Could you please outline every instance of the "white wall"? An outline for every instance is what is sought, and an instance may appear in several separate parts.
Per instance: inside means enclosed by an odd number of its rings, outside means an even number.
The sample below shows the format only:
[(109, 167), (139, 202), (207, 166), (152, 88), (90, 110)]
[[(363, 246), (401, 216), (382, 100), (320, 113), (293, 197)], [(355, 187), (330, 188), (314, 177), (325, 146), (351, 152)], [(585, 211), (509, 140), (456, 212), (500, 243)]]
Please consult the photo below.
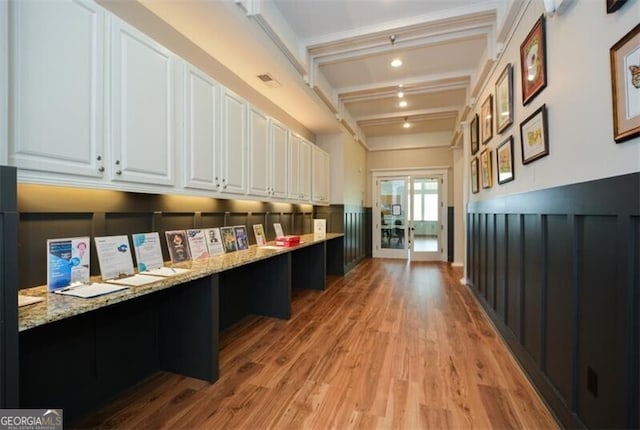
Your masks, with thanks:
[(365, 198), (367, 182), (366, 172), (367, 168), (367, 153), (364, 147), (347, 133), (316, 135), (316, 144), (321, 148), (330, 153), (331, 167), (330, 190), (330, 203), (363, 206)]
[(464, 148), (458, 147), (453, 150), (453, 184), (453, 202), (449, 201), (449, 205), (454, 207), (454, 255), (453, 262), (457, 265), (464, 265), (465, 253), (465, 243), (464, 238), (465, 230), (464, 226), (465, 218), (464, 195), (465, 191), (466, 178), (464, 173), (466, 166), (464, 154)]
[(0, 165), (6, 165), (8, 156), (8, 60), (8, 2), (0, 2)]
[[(479, 97), (476, 109), (478, 113), (483, 100), (490, 94), (495, 95), (495, 81), (509, 61), (514, 67), (514, 124), (499, 136), (494, 136), (487, 146), (494, 151), (494, 171), (495, 167), (495, 148), (511, 134), (514, 138), (515, 181), (499, 186), (494, 176), (494, 187), (469, 196), (471, 200), (489, 199), (501, 195), (524, 192), (640, 171), (640, 137), (617, 145), (613, 139), (611, 83), (609, 56), (609, 48), (637, 24), (640, 18), (640, 1), (631, 0), (616, 13), (607, 14), (604, 1), (578, 0), (564, 14), (546, 18), (548, 86), (526, 106), (522, 105), (519, 52), (520, 45), (543, 11), (543, 1), (531, 1), (525, 12), (487, 84)], [(548, 113), (549, 135), (549, 155), (526, 165), (521, 163), (520, 123), (543, 104), (547, 105)], [(470, 154), (467, 145), (464, 153)]]
[(401, 135), (374, 137), (367, 138), (367, 144), (371, 151), (383, 150), (404, 149), (423, 147), (450, 146), (452, 136), (452, 132), (434, 132), (432, 133), (421, 133), (405, 135)]
[(448, 200), (450, 205), (453, 200), (453, 181), (451, 180), (453, 172), (453, 155), (452, 150), (448, 147), (436, 147), (438, 148), (397, 150), (389, 151), (374, 151), (368, 153), (368, 164), (367, 169), (369, 173), (367, 177), (366, 199), (365, 206), (372, 206), (372, 200), (371, 192), (372, 182), (372, 178), (371, 171), (382, 169), (396, 169), (419, 168), (427, 167), (430, 168), (448, 168)]

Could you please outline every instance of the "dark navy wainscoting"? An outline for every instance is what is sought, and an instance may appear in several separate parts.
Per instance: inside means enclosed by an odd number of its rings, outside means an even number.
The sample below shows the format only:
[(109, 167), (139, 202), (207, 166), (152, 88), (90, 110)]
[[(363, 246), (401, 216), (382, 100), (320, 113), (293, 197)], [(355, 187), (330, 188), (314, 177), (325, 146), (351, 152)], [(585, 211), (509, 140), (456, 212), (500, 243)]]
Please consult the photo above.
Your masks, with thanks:
[(344, 260), (345, 274), (359, 262), (366, 257), (371, 255), (371, 208), (367, 208), (359, 206), (343, 205), (332, 205), (328, 206), (318, 206), (314, 207), (314, 218), (327, 219), (327, 231), (335, 233), (344, 233)]
[(639, 410), (640, 396), (639, 372), (640, 246), (640, 173), (621, 176), (469, 203), (467, 217), (467, 282), (530, 378), (563, 425), (567, 427), (612, 428), (638, 428), (640, 424)]
[(18, 328), (17, 296), (18, 284), (17, 259), (18, 247), (17, 230), (18, 218), (17, 214), (16, 173), (16, 167), (0, 166), (0, 408), (18, 408)]

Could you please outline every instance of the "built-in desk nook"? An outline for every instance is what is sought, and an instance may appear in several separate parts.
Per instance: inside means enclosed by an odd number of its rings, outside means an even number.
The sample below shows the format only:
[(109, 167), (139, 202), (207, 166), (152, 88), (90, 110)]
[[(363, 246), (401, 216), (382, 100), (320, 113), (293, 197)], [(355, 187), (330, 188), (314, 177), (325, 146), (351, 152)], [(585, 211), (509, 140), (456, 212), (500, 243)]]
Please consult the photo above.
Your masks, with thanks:
[(21, 294), (44, 297), (46, 301), (21, 308), (19, 312), (20, 368), (20, 408), (56, 407), (64, 409), (65, 419), (71, 420), (91, 410), (124, 389), (160, 370), (172, 372), (212, 382), (218, 380), (218, 332), (250, 314), (287, 319), (291, 316), (291, 288), (324, 288), (327, 274), (344, 275), (342, 260), (343, 240), (343, 234), (329, 233), (320, 240), (311, 234), (303, 235), (301, 244), (291, 248), (259, 248), (253, 245), (249, 249), (189, 263), (190, 272), (162, 279), (155, 283), (131, 288), (91, 299), (85, 299), (48, 293), (45, 286), (20, 290)]

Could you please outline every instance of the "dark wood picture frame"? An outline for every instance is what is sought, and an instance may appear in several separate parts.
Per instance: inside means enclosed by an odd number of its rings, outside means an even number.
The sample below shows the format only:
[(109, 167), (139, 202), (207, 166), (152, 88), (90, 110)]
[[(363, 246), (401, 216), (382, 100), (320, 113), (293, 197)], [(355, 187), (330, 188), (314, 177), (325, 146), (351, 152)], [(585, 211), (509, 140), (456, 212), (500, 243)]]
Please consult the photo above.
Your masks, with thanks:
[(619, 143), (640, 135), (640, 23), (610, 48), (611, 77), (613, 110), (613, 130), (614, 140)]
[(522, 92), (522, 99), (523, 105), (526, 105), (546, 87), (547, 83), (546, 52), (546, 41), (545, 18), (542, 14), (520, 46), (520, 56)]
[(470, 167), (471, 189), (472, 193), (479, 193), (479, 163), (477, 157), (473, 157), (471, 161)]
[(627, 0), (607, 0), (606, 2), (606, 6), (607, 14), (613, 13), (619, 9), (622, 5), (624, 5)]
[(495, 119), (496, 127), (496, 133), (499, 134), (506, 130), (513, 122), (513, 68), (511, 63), (508, 63), (497, 80), (495, 86), (495, 92), (496, 98), (495, 107), (496, 115)]
[(493, 136), (493, 97), (490, 93), (485, 99), (481, 106), (480, 119), (481, 128), (482, 134), (482, 142), (484, 146), (490, 141)]
[(471, 151), (471, 155), (475, 155), (479, 149), (479, 121), (478, 116), (476, 113), (470, 123), (470, 131)]
[(513, 143), (513, 136), (510, 136), (498, 146), (496, 150), (496, 162), (497, 182), (501, 185), (514, 180)]
[(522, 163), (527, 164), (536, 160), (549, 154), (548, 127), (547, 110), (545, 105), (543, 105), (534, 112), (520, 124), (521, 146)]

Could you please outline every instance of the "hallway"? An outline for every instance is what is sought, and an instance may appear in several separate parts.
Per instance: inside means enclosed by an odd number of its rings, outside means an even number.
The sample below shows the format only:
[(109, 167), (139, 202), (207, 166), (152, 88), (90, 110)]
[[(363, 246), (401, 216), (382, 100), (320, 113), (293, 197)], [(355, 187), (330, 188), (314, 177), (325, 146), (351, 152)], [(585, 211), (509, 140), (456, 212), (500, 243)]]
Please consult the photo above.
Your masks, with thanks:
[(77, 425), (82, 428), (240, 428), (253, 429), (276, 428), (358, 428), (362, 429), (385, 428), (404, 429), (427, 428), (523, 428), (550, 429), (558, 426), (526, 380), (467, 289), (459, 284), (461, 273), (442, 263), (407, 263), (401, 260), (366, 259), (343, 278), (331, 278), (325, 291), (293, 290), (292, 318), (288, 321), (250, 316), (221, 335), (220, 380), (213, 385), (172, 374), (157, 374)]

